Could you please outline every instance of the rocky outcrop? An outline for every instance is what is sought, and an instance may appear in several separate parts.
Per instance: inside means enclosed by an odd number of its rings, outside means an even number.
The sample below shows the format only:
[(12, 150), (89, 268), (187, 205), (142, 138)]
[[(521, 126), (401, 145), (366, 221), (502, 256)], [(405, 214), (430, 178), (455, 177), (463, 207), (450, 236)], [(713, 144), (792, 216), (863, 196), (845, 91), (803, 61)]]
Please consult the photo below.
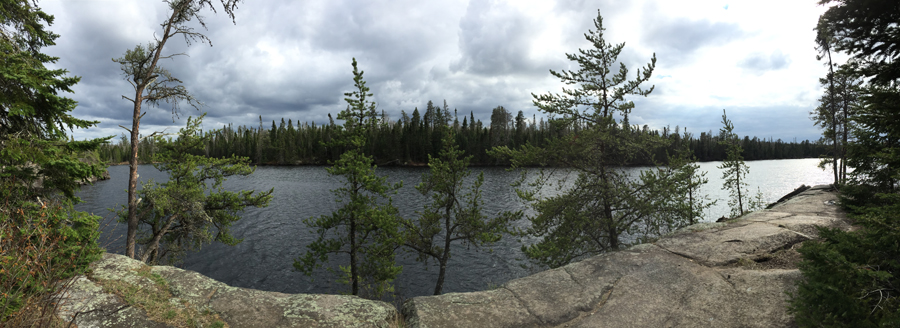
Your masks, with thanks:
[[(835, 203), (837, 196), (828, 186), (817, 186), (804, 191), (766, 210), (752, 213), (732, 222), (699, 224), (687, 227), (654, 243), (638, 245), (626, 250), (595, 256), (576, 263), (511, 281), (493, 290), (411, 298), (402, 308), (406, 326), (427, 328), (448, 327), (793, 327), (795, 322), (787, 311), (787, 293), (795, 290), (797, 281), (802, 278), (795, 266), (799, 256), (794, 249), (799, 243), (817, 237), (816, 225), (851, 229)], [(65, 291), (59, 314), (66, 321), (73, 321), (80, 327), (168, 327), (173, 325), (152, 317), (132, 296), (111, 292), (113, 282), (125, 286), (125, 290), (161, 290), (169, 295), (168, 306), (179, 309), (192, 308), (228, 327), (395, 327), (401, 324), (397, 310), (388, 303), (360, 299), (355, 296), (287, 294), (232, 287), (194, 272), (166, 266), (149, 267), (121, 255), (105, 254), (102, 260), (92, 264), (93, 274), (74, 278)]]
[[(802, 274), (786, 261), (773, 260), (789, 256), (796, 244), (817, 236), (815, 226), (850, 227), (834, 203), (838, 196), (827, 186), (818, 186), (805, 191), (767, 210), (751, 213), (731, 223), (705, 223), (685, 228), (652, 244), (639, 245), (623, 251), (600, 255), (556, 269), (511, 281), (494, 290), (413, 298), (406, 303), (402, 310), (410, 327), (434, 328), (440, 327), (794, 327), (793, 319), (787, 312), (787, 292), (793, 291)], [(781, 265), (765, 265), (770, 261)]]
[[(365, 300), (354, 296), (340, 295), (288, 294), (232, 287), (197, 273), (168, 266), (147, 267), (143, 263), (121, 255), (106, 253), (101, 260), (92, 264), (92, 275), (75, 277), (64, 291), (58, 316), (67, 322), (73, 321), (78, 327), (169, 327), (173, 325), (151, 319), (144, 307), (134, 305), (143, 302), (134, 296), (123, 297), (110, 291), (109, 285), (124, 284), (126, 290), (152, 290), (162, 285), (171, 296), (168, 302), (172, 309), (160, 311), (165, 319), (166, 314), (187, 307), (194, 309), (199, 313), (216, 315), (223, 327), (394, 327), (399, 321), (398, 312), (392, 305), (378, 301)], [(130, 302), (124, 298), (135, 298)]]
[(105, 180), (109, 180), (110, 178), (110, 174), (108, 170), (104, 170), (99, 176), (92, 176), (86, 179), (78, 181), (79, 184), (83, 185), (88, 184), (92, 184), (98, 181)]

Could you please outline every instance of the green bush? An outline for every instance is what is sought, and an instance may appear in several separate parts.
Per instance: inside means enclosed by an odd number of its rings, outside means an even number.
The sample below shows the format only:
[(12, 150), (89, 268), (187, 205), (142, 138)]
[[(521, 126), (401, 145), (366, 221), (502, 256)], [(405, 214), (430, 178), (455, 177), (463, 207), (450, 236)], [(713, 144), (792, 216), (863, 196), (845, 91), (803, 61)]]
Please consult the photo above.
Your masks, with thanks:
[(69, 200), (49, 201), (43, 204), (27, 202), (15, 204), (4, 204), (9, 211), (0, 211), (0, 326), (33, 325), (43, 326), (40, 322), (51, 319), (56, 305), (52, 295), (60, 286), (56, 283), (61, 280), (86, 271), (89, 263), (99, 259), (102, 252), (97, 242), (99, 231), (98, 217), (73, 210)]
[(790, 309), (800, 327), (900, 327), (900, 282), (897, 277), (900, 261), (900, 197), (896, 194), (876, 194), (867, 207), (854, 206), (852, 200), (845, 202), (853, 212), (852, 217), (861, 228), (857, 231), (847, 232), (836, 229), (820, 228), (821, 240), (805, 242), (799, 250), (804, 259), (800, 264), (800, 269), (805, 278), (799, 285), (790, 302)]

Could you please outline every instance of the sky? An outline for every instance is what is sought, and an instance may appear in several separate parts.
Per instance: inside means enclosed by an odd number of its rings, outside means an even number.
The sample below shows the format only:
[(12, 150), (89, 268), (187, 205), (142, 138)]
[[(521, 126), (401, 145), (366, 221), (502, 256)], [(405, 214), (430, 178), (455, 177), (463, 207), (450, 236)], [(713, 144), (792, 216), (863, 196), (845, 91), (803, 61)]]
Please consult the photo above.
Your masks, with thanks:
[[(817, 140), (821, 132), (808, 118), (823, 90), (817, 81), (827, 70), (816, 58), (813, 28), (824, 9), (813, 0), (789, 1), (682, 1), (648, 0), (619, 1), (595, 0), (527, 1), (287, 0), (243, 1), (236, 10), (234, 23), (223, 11), (218, 0), (212, 0), (218, 13), (204, 12), (208, 30), (191, 24), (210, 38), (212, 46), (201, 43), (186, 44), (182, 38), (170, 39), (163, 53), (188, 55), (160, 61), (204, 106), (198, 111), (186, 105), (173, 113), (171, 106), (148, 107), (141, 124), (142, 135), (155, 131), (177, 132), (189, 117), (208, 112), (203, 124), (207, 130), (229, 124), (258, 127), (260, 115), (267, 129), (273, 120), (322, 123), (346, 107), (343, 94), (353, 90), (351, 59), (356, 58), (379, 109), (395, 120), (417, 108), (423, 110), (429, 100), (441, 106), (444, 101), (462, 117), (471, 113), (486, 124), (494, 107), (502, 106), (514, 113), (521, 111), (529, 118), (544, 116), (532, 103), (532, 94), (559, 93), (564, 85), (548, 71), (577, 70), (577, 65), (566, 59), (566, 55), (592, 46), (584, 39), (598, 13), (603, 16), (606, 42), (626, 44), (619, 60), (628, 67), (630, 78), (656, 54), (656, 67), (647, 85), (656, 87), (648, 97), (629, 97), (636, 105), (629, 122), (655, 129), (678, 126), (695, 134), (708, 131), (719, 132), (723, 108), (735, 125), (736, 134), (792, 141)], [(79, 102), (73, 116), (102, 122), (96, 127), (72, 132), (76, 139), (122, 135), (131, 124), (132, 104), (122, 96), (133, 97), (134, 91), (113, 59), (161, 34), (161, 24), (168, 14), (165, 2), (151, 0), (41, 0), (38, 6), (56, 18), (50, 30), (61, 35), (56, 45), (45, 49), (46, 54), (61, 57), (52, 67), (65, 69), (82, 79), (67, 96)]]

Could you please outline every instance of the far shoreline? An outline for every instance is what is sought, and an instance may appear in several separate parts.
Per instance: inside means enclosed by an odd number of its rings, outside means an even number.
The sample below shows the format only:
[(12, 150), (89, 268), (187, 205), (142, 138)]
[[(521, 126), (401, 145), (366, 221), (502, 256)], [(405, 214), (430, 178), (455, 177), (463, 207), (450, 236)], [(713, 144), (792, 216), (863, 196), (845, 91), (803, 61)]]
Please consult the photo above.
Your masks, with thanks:
[[(308, 163), (288, 164), (266, 163), (252, 163), (249, 165), (258, 166), (269, 166), (274, 167), (283, 166), (287, 167), (316, 166), (332, 166), (328, 164)], [(378, 167), (428, 167), (428, 163), (413, 162), (404, 164), (393, 163), (397, 161), (392, 161), (382, 164), (374, 164)], [(800, 158), (789, 158), (767, 159), (743, 160), (746, 162), (769, 161), (774, 160), (787, 160), (810, 159), (822, 159), (819, 157), (802, 157)], [(470, 164), (469, 167), (509, 167), (508, 164), (501, 165), (499, 164)], [(119, 162), (117, 163), (107, 163), (106, 166), (117, 166), (128, 165), (131, 163), (125, 162)], [(562, 166), (548, 166), (532, 165), (530, 166), (524, 166), (529, 168), (546, 167), (564, 167)], [(706, 160), (704, 161), (696, 161), (696, 163), (721, 162), (723, 160)], [(150, 165), (159, 163), (142, 162), (137, 165)], [(628, 165), (633, 167), (648, 166), (646, 165)]]

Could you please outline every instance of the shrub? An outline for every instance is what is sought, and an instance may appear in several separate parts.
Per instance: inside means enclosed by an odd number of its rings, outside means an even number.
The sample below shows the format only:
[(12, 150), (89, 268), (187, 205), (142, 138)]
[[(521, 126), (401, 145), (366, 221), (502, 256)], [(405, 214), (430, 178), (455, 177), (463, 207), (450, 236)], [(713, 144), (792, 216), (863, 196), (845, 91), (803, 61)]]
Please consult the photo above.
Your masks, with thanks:
[(58, 284), (61, 280), (85, 272), (91, 262), (97, 260), (102, 252), (97, 243), (99, 232), (98, 217), (73, 210), (69, 200), (37, 203), (23, 202), (12, 204), (8, 202), (3, 206), (8, 210), (0, 211), (0, 326), (48, 326), (53, 320), (57, 303), (54, 294), (61, 289), (65, 288), (67, 284)]
[(851, 216), (862, 229), (848, 233), (837, 229), (820, 228), (821, 240), (805, 242), (799, 250), (804, 259), (800, 264), (800, 269), (805, 278), (798, 286), (797, 292), (792, 295), (789, 308), (800, 326), (831, 327), (900, 327), (900, 289), (897, 275), (900, 263), (900, 197), (895, 194), (879, 194), (878, 199), (887, 206), (849, 207), (855, 213)]

